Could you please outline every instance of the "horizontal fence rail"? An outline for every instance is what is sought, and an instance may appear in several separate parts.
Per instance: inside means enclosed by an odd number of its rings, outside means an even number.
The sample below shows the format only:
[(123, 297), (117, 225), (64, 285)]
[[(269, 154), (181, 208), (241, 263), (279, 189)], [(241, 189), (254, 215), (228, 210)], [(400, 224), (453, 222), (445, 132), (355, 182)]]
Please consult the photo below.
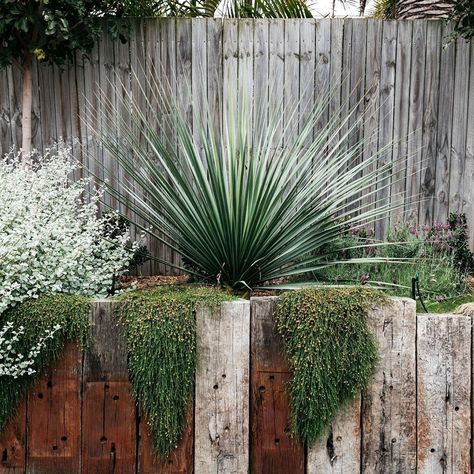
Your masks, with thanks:
[(102, 300), (94, 303), (90, 313), (94, 325), (90, 347), (83, 354), (75, 344), (68, 344), (63, 354), (37, 382), (11, 422), (0, 436), (0, 473), (71, 474), (79, 473), (204, 474), (262, 474), (433, 473), (468, 474), (472, 465), (472, 324), (474, 305), (467, 306), (463, 314), (415, 314), (415, 301), (404, 298), (393, 298), (385, 306), (374, 308), (369, 315), (370, 325), (379, 343), (380, 358), (376, 372), (368, 389), (339, 411), (327, 432), (314, 446), (301, 446), (289, 434), (289, 404), (286, 386), (290, 374), (281, 343), (275, 331), (276, 297), (259, 297), (227, 303), (216, 309), (201, 308), (196, 315), (198, 338), (198, 369), (196, 375), (194, 399), (180, 443), (168, 459), (154, 459), (146, 421), (133, 401), (128, 377), (126, 344), (116, 325), (115, 303)]
[[(474, 217), (474, 45), (461, 39), (444, 46), (453, 26), (442, 21), (382, 21), (370, 19), (272, 20), (150, 19), (132, 22), (129, 43), (113, 42), (105, 35), (87, 59), (79, 56), (74, 63), (62, 69), (39, 64), (34, 70), (33, 139), (35, 148), (43, 151), (55, 140), (62, 138), (71, 147), (75, 157), (103, 177), (104, 173), (95, 160), (105, 167), (112, 183), (124, 178), (123, 173), (98, 144), (84, 124), (87, 119), (87, 102), (101, 110), (100, 97), (117, 104), (116, 84), (122, 81), (135, 96), (139, 89), (138, 83), (129, 80), (131, 71), (135, 71), (141, 84), (152, 74), (160, 81), (174, 79), (172, 93), (177, 95), (184, 112), (191, 116), (191, 97), (198, 100), (207, 98), (216, 117), (221, 116), (229, 91), (239, 87), (251, 93), (260, 106), (282, 104), (282, 114), (299, 100), (310, 105), (324, 86), (330, 84), (336, 92), (324, 115), (329, 118), (342, 104), (348, 110), (359, 103), (355, 117), (365, 114), (362, 124), (355, 132), (350, 140), (365, 139), (364, 157), (390, 143), (395, 142), (379, 162), (393, 161), (395, 174), (391, 186), (375, 195), (382, 202), (404, 203), (390, 217), (377, 223), (377, 232), (380, 237), (389, 226), (403, 218), (425, 224), (446, 220), (450, 212), (465, 212), (472, 224)], [(0, 72), (0, 154), (21, 143), (21, 83), (19, 70), (12, 68)], [(275, 137), (276, 146), (285, 146), (292, 133), (304, 124), (306, 111), (303, 106), (286, 136), (281, 132)], [(158, 242), (149, 242), (153, 254), (178, 263), (178, 256)], [(170, 271), (162, 266), (148, 264), (144, 272)], [(107, 116), (102, 116), (92, 125), (99, 132)], [(474, 245), (474, 226), (471, 226), (471, 245)], [(119, 117), (122, 112), (118, 106), (114, 113)], [(396, 161), (407, 155), (408, 161)]]

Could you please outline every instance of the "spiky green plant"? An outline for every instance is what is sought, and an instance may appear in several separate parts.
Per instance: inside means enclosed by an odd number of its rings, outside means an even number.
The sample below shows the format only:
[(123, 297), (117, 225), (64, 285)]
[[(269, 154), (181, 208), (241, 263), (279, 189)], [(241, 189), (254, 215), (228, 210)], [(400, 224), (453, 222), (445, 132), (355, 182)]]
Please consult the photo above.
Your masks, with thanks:
[[(322, 91), (314, 106), (298, 103), (284, 110), (281, 102), (272, 109), (268, 104), (253, 107), (248, 94), (236, 88), (227, 90), (221, 120), (217, 119), (203, 97), (193, 99), (192, 127), (171, 92), (148, 73), (148, 84), (137, 84), (143, 88), (143, 97), (131, 96), (125, 88), (116, 94), (120, 110), (130, 110), (130, 114), (111, 123), (104, 120), (100, 140), (129, 178), (120, 182), (117, 187), (108, 186), (109, 192), (155, 230), (144, 229), (181, 255), (185, 264), (181, 269), (238, 290), (253, 288), (275, 279), (285, 279), (335, 264), (322, 250), (338, 236), (341, 226), (371, 221), (385, 215), (391, 205), (370, 203), (390, 180), (392, 163), (381, 164), (380, 156), (387, 152), (387, 147), (362, 160), (363, 142), (353, 139), (364, 118), (353, 109), (347, 114), (337, 113), (327, 120), (323, 119), (331, 102), (331, 90)], [(294, 132), (295, 118), (304, 110), (307, 120)], [(116, 104), (103, 103), (107, 116), (113, 117)], [(182, 94), (187, 85), (179, 84)], [(173, 262), (159, 260), (173, 267)]]

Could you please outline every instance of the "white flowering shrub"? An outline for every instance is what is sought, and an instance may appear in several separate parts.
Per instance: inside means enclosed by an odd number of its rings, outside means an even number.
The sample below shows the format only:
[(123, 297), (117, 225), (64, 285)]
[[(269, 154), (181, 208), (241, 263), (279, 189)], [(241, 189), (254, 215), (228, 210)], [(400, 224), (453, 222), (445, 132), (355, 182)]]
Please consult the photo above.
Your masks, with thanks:
[(21, 336), (25, 333), (25, 329), (22, 325), (15, 329), (12, 322), (7, 322), (0, 330), (0, 376), (7, 376), (17, 378), (26, 375), (33, 375), (36, 371), (33, 367), (40, 352), (46, 345), (47, 339), (52, 339), (54, 335), (61, 327), (60, 325), (54, 325), (51, 329), (47, 330), (43, 336), (39, 338), (38, 342), (32, 347), (26, 355), (22, 354), (17, 347)]
[(29, 298), (34, 298), (42, 294), (65, 293), (91, 295), (104, 294), (111, 285), (112, 274), (123, 271), (137, 246), (129, 244), (129, 234), (110, 234), (106, 220), (97, 217), (97, 207), (100, 193), (96, 193), (87, 203), (83, 200), (89, 181), (84, 179), (72, 183), (69, 178), (78, 165), (71, 161), (68, 150), (62, 149), (55, 153), (49, 152), (44, 156), (19, 157), (11, 154), (0, 160), (0, 312)]

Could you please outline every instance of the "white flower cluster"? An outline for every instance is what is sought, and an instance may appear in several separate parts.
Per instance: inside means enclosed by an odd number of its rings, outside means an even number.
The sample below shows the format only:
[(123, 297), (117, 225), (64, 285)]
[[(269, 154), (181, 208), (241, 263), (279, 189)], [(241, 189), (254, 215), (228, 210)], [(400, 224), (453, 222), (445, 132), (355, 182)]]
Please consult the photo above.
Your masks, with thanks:
[(41, 337), (35, 345), (31, 348), (26, 356), (17, 351), (15, 347), (19, 341), (20, 336), (24, 334), (25, 330), (22, 325), (17, 329), (13, 329), (13, 322), (7, 322), (0, 330), (0, 376), (9, 376), (15, 378), (25, 375), (31, 375), (36, 372), (33, 366), (41, 350), (45, 347), (47, 339), (51, 339), (54, 335), (62, 326), (56, 325), (51, 329), (46, 331), (44, 336)]
[(86, 203), (84, 199), (89, 182), (86, 178), (72, 183), (69, 177), (79, 166), (72, 162), (67, 148), (55, 152), (49, 152), (44, 156), (15, 156), (11, 154), (0, 160), (0, 314), (7, 308), (30, 298), (45, 294), (63, 293), (91, 295), (104, 294), (111, 285), (113, 273), (123, 272), (137, 245), (129, 245), (129, 235), (107, 236), (107, 222), (97, 217), (97, 207), (100, 193), (96, 193)]

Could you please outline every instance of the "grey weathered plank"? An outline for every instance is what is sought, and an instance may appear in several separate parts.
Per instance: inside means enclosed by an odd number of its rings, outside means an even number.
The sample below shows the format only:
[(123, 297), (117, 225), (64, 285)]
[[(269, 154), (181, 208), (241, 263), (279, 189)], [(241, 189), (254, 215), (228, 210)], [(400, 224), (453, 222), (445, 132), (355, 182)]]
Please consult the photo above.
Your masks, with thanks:
[[(32, 68), (32, 90), (37, 92), (33, 92), (32, 103), (32, 149), (39, 150), (37, 151), (43, 152), (42, 132), (41, 131), (42, 123), (41, 116), (40, 99), (40, 95), (38, 73), (38, 62), (34, 60)], [(67, 97), (69, 95), (66, 91), (62, 93)]]
[[(223, 27), (222, 46), (223, 44), (223, 64), (222, 87), (222, 102), (223, 124), (228, 123), (231, 129), (235, 125), (238, 113), (237, 106), (237, 96), (236, 92), (238, 85), (238, 27), (239, 23), (236, 19), (229, 22), (224, 22)], [(225, 136), (225, 124), (223, 131)], [(232, 115), (227, 111), (232, 111)]]
[(328, 434), (320, 438), (313, 447), (308, 449), (307, 464), (306, 474), (337, 474), (356, 473), (360, 472), (361, 466), (361, 398), (359, 395), (346, 406), (341, 408), (335, 417), (333, 421)]
[[(382, 21), (369, 19), (367, 25), (367, 45), (365, 71), (366, 76), (365, 85), (365, 101), (364, 124), (364, 144), (363, 159), (367, 160), (377, 152), (378, 148), (378, 127), (380, 88), (381, 47), (382, 43)], [(368, 189), (367, 195), (363, 199), (362, 204), (365, 210), (369, 210), (373, 207), (375, 200), (375, 189)], [(366, 169), (368, 172), (373, 171), (375, 164)]]
[(284, 141), (285, 147), (293, 144), (298, 132), (298, 113), (293, 116), (292, 116), (294, 109), (298, 112), (299, 100), (299, 80), (298, 75), (294, 73), (299, 70), (300, 38), (300, 22), (294, 19), (284, 21), (284, 89), (283, 93), (284, 99), (284, 110), (283, 114), (284, 120)]
[[(300, 41), (299, 64), (299, 90), (300, 108), (298, 116), (299, 118), (299, 130), (303, 129), (307, 122), (310, 114), (313, 103), (320, 87), (315, 79), (318, 73), (315, 61), (317, 60), (316, 41), (316, 31), (320, 24), (313, 19), (307, 19), (300, 22)], [(330, 34), (326, 38), (329, 44), (328, 51), (321, 51), (321, 54), (327, 54), (326, 61), (329, 70)], [(306, 147), (312, 142), (313, 136), (311, 134), (305, 142)], [(328, 87), (328, 81), (325, 81), (325, 86)], [(317, 133), (317, 129), (313, 132)]]
[(201, 151), (203, 146), (201, 134), (199, 132), (200, 128), (194, 123), (205, 116), (208, 97), (207, 84), (208, 79), (207, 70), (207, 24), (205, 19), (201, 19), (192, 22), (191, 65), (191, 80), (189, 86), (191, 91), (193, 107), (192, 114), (193, 137), (195, 142)]
[(253, 90), (254, 94), (253, 113), (253, 122), (256, 127), (265, 127), (268, 122), (269, 86), (269, 22), (265, 20), (255, 20), (254, 27), (253, 45), (254, 69), (254, 79)]
[[(318, 100), (318, 97), (324, 97), (331, 85), (330, 81), (331, 72), (330, 68), (331, 60), (331, 20), (327, 19), (315, 21), (314, 57), (314, 85), (315, 90), (314, 96), (314, 100)], [(325, 126), (329, 117), (329, 103), (328, 106), (316, 124), (315, 131), (315, 135)], [(311, 87), (312, 83), (311, 79), (306, 80), (303, 75), (300, 80), (301, 86)], [(306, 101), (302, 99), (301, 106), (308, 104), (309, 106), (314, 102), (310, 100)], [(300, 65), (300, 76), (303, 73)], [(313, 64), (311, 61), (309, 67)], [(304, 60), (303, 56), (300, 60)]]
[[(453, 99), (455, 64), (455, 44), (451, 43), (439, 52), (433, 45), (433, 41), (439, 38), (439, 30), (437, 37), (433, 37), (433, 32), (441, 29), (434, 30), (435, 25), (428, 24), (428, 30), (426, 59), (427, 65), (425, 88), (434, 87), (439, 83), (439, 91), (425, 89), (425, 107), (428, 113), (433, 106), (428, 100), (433, 93), (438, 95), (438, 110), (442, 111), (443, 119), (432, 111), (428, 123), (424, 120), (423, 131), (428, 127), (428, 133), (434, 135), (432, 129), (436, 126), (436, 150), (432, 150), (431, 140), (428, 144), (428, 150), (430, 161), (426, 162), (424, 151), (423, 156), (423, 167), (421, 189), (424, 200), (427, 196), (429, 200), (426, 204), (434, 204), (434, 213), (432, 217), (424, 213), (425, 203), (422, 203), (420, 218), (422, 224), (428, 223), (433, 218), (437, 220), (445, 220), (448, 214), (449, 200), (449, 173), (451, 158), (452, 121), (454, 116)], [(439, 82), (433, 83), (432, 74), (433, 69), (429, 67), (431, 55), (436, 58), (436, 53), (440, 54)], [(448, 24), (443, 30), (443, 36), (449, 35), (453, 30)]]
[(207, 94), (210, 111), (214, 121), (214, 129), (221, 130), (222, 124), (223, 90), (222, 92), (223, 84), (223, 20), (219, 19), (207, 19), (207, 84)]
[(406, 191), (405, 220), (411, 221), (417, 223), (420, 204), (420, 194), (422, 147), (423, 134), (422, 125), (425, 73), (426, 33), (427, 21), (415, 20), (413, 26), (411, 56), (411, 69), (409, 87), (410, 88), (408, 126), (408, 132), (409, 136), (407, 149), (408, 155), (406, 177)]
[[(446, 219), (449, 211), (465, 210), (473, 220), (472, 161), (472, 44), (460, 41), (443, 48), (443, 43), (453, 27), (437, 21), (386, 22), (370, 19), (348, 19), (256, 20), (167, 18), (132, 21), (130, 40), (127, 45), (113, 44), (106, 35), (88, 58), (78, 58), (74, 67), (61, 71), (42, 64), (34, 74), (33, 145), (42, 150), (61, 136), (72, 146), (74, 156), (98, 174), (103, 163), (113, 182), (126, 177), (101, 149), (90, 130), (86, 130), (82, 120), (91, 120), (91, 129), (101, 131), (101, 120), (85, 112), (87, 100), (101, 112), (97, 83), (107, 90), (106, 96), (117, 100), (113, 85), (115, 72), (124, 80), (132, 67), (138, 75), (140, 83), (146, 84), (146, 79), (156, 79), (158, 83), (176, 76), (191, 84), (193, 100), (202, 103), (208, 94), (217, 124), (221, 121), (224, 99), (236, 82), (242, 90), (253, 91), (255, 101), (261, 96), (261, 110), (266, 110), (266, 103), (288, 116), (290, 106), (301, 100), (296, 124), (301, 128), (322, 84), (329, 80), (334, 91), (329, 106), (329, 115), (339, 112), (340, 105), (354, 93), (342, 112), (343, 118), (365, 89), (364, 125), (352, 135), (350, 142), (364, 136), (364, 160), (393, 138), (396, 142), (393, 150), (389, 149), (385, 158), (395, 159), (408, 152), (406, 168), (397, 163), (393, 185), (374, 196), (367, 192), (361, 202), (370, 207), (378, 196), (383, 202), (401, 203), (405, 197), (404, 212), (398, 211), (391, 216), (391, 225), (402, 217), (423, 223)], [(17, 70), (11, 68), (0, 72), (0, 155), (21, 142), (21, 77)], [(148, 243), (153, 253), (177, 263), (179, 258), (165, 246), (152, 241)], [(173, 95), (189, 106), (190, 98), (183, 87), (172, 85)], [(163, 265), (146, 264), (144, 273), (171, 271)], [(274, 139), (274, 146), (282, 146), (283, 130), (279, 129)], [(139, 93), (136, 80), (132, 91), (142, 107), (146, 107)], [(286, 138), (291, 141), (297, 125), (291, 124)], [(388, 226), (386, 218), (378, 227), (379, 236)], [(152, 89), (145, 85), (146, 94), (153, 104)], [(187, 56), (184, 68), (180, 68), (180, 56)], [(469, 237), (474, 246), (474, 227)], [(225, 55), (222, 48), (225, 29)], [(135, 219), (133, 212), (127, 211), (130, 218)], [(149, 109), (146, 115), (154, 122)], [(349, 80), (341, 84), (341, 76)], [(318, 126), (323, 126), (325, 115)], [(405, 139), (407, 129), (410, 137)]]
[(54, 93), (55, 89), (54, 74), (54, 68), (47, 64), (38, 64), (38, 73), (39, 91), (41, 122), (41, 128), (43, 147), (46, 148), (50, 147), (58, 138), (55, 109), (55, 100)]
[[(469, 96), (469, 81), (474, 79), (469, 75), (470, 55), (470, 43), (462, 39), (458, 39), (456, 43), (456, 51), (453, 108), (454, 114), (453, 119), (451, 143), (451, 158), (448, 176), (449, 176), (449, 212), (460, 212), (463, 207), (463, 196), (469, 191), (464, 189), (464, 182), (463, 178), (466, 171), (466, 147), (467, 135), (474, 133), (473, 129), (469, 130), (467, 120), (468, 116)], [(467, 187), (472, 188), (472, 183)], [(441, 216), (445, 219), (448, 216)]]
[[(468, 130), (466, 146), (466, 156), (465, 171), (463, 177), (463, 190), (464, 190), (462, 211), (465, 212), (470, 222), (474, 222), (474, 188), (472, 184), (474, 181), (474, 133), (471, 132), (474, 130), (474, 75), (471, 71), (471, 76), (469, 92), (469, 102), (467, 124), (467, 130)], [(471, 68), (474, 68), (474, 41), (471, 41)], [(470, 248), (474, 250), (474, 233), (471, 228), (470, 237)]]
[(407, 163), (408, 129), (410, 97), (411, 50), (404, 46), (411, 43), (412, 39), (412, 28), (413, 24), (411, 22), (399, 23), (397, 42), (396, 76), (394, 106), (393, 153), (394, 172), (391, 195), (391, 205), (395, 208), (392, 212), (390, 218), (391, 226), (403, 220), (405, 213), (406, 180), (410, 178), (407, 175)]
[(417, 322), (417, 469), (418, 474), (429, 473), (463, 474), (471, 472), (470, 467), (471, 410), (470, 402), (471, 386), (471, 318), (460, 315), (438, 314), (419, 314)]
[(329, 117), (333, 117), (334, 115), (339, 113), (341, 96), (341, 81), (343, 76), (342, 65), (342, 57), (343, 39), (344, 23), (344, 19), (331, 19), (330, 44), (330, 76), (332, 92), (329, 107)]
[(8, 86), (8, 70), (3, 68), (0, 72), (0, 156), (3, 156), (10, 151), (12, 139), (11, 135), (12, 131), (10, 113), (11, 108), (10, 105), (10, 100)]
[(416, 359), (415, 354), (416, 332), (416, 324), (415, 301), (405, 298), (395, 298), (381, 308), (377, 308), (369, 313), (369, 322), (379, 343), (380, 362), (371, 384), (363, 395), (362, 410), (362, 430), (361, 473), (406, 473), (415, 472), (416, 466)]
[[(10, 121), (12, 141), (12, 146), (18, 150), (21, 146), (21, 128), (22, 108), (21, 110), (22, 102), (22, 74), (15, 65), (7, 71), (8, 77), (8, 89), (10, 101)], [(50, 88), (50, 83), (46, 81), (45, 82)], [(51, 113), (52, 116), (54, 120), (54, 113)]]
[[(269, 110), (270, 114), (283, 114), (284, 76), (285, 65), (284, 32), (284, 22), (281, 20), (269, 20), (269, 57), (268, 74), (271, 79), (269, 86)], [(283, 127), (280, 121), (275, 132), (272, 145), (275, 148), (282, 146)]]
[[(351, 113), (351, 117), (349, 123), (351, 130), (348, 143), (351, 148), (359, 146), (352, 160), (351, 166), (360, 163), (363, 158), (363, 148), (361, 143), (363, 136), (363, 113), (365, 105), (363, 100), (365, 84), (365, 76), (366, 56), (367, 26), (366, 22), (355, 21), (352, 27), (352, 32), (350, 56), (350, 77), (348, 78), (350, 82), (350, 89), (349, 106)], [(349, 203), (348, 209), (357, 208), (361, 205), (360, 199), (366, 192), (356, 194)], [(354, 177), (360, 177), (361, 173)]]
[[(378, 148), (381, 150), (392, 142), (393, 136), (393, 115), (395, 79), (397, 31), (397, 22), (393, 21), (388, 21), (383, 23), (381, 60), (380, 79), (380, 87), (379, 91), (380, 97)], [(391, 189), (391, 180), (387, 175), (387, 178), (379, 182), (377, 188), (377, 205), (385, 205), (389, 202)], [(379, 218), (375, 225), (377, 238), (382, 238), (386, 233), (389, 222), (389, 215)], [(392, 160), (392, 151), (389, 146), (379, 157), (379, 167), (384, 165)]]
[[(237, 89), (239, 92), (239, 96), (245, 99), (248, 120), (252, 131), (254, 114), (253, 116), (254, 93), (253, 87), (254, 83), (254, 43), (253, 39), (254, 33), (254, 20), (245, 19), (239, 22), (238, 45), (238, 82)], [(250, 135), (249, 139), (252, 143), (254, 138)]]
[(198, 364), (196, 376), (195, 401), (195, 474), (219, 473), (226, 474), (247, 474), (249, 459), (249, 367), (250, 337), (250, 302), (243, 300), (224, 303), (217, 309), (202, 308), (197, 310), (196, 317), (198, 340)]

